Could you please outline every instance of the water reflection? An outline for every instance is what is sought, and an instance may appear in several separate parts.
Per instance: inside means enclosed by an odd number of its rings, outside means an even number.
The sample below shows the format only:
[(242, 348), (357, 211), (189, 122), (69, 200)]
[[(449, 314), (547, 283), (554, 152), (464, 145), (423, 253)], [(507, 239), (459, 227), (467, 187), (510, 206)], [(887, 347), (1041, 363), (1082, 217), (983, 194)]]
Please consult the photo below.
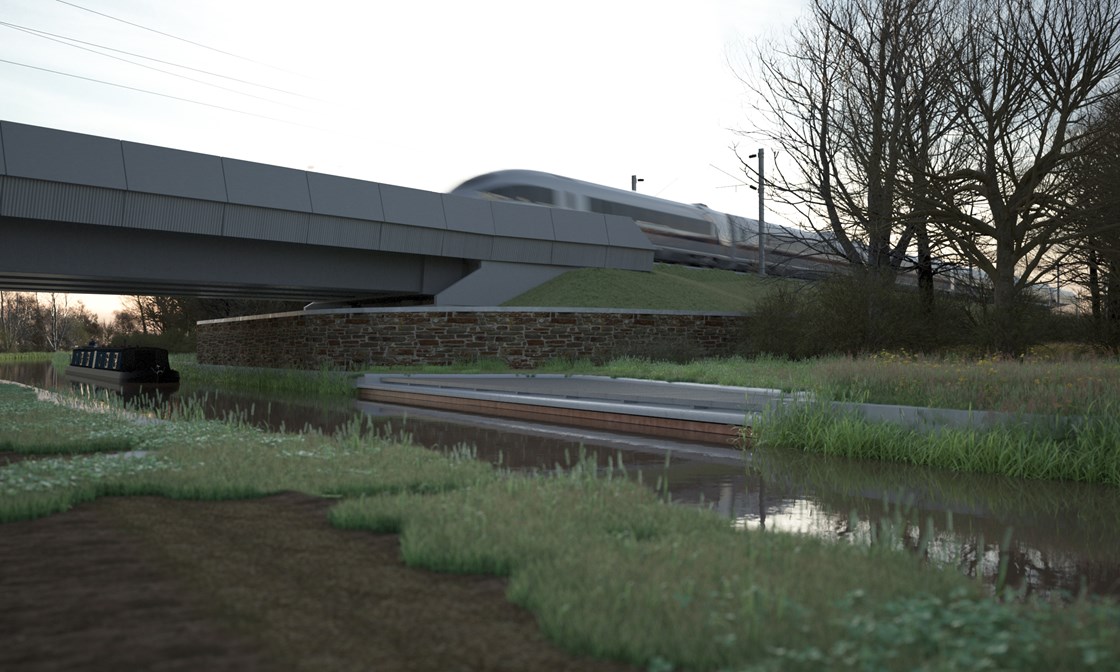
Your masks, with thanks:
[[(765, 481), (765, 528), (801, 532), (832, 539), (894, 544), (918, 551), (935, 562), (954, 566), (967, 574), (995, 582), (1003, 562), (1007, 585), (1033, 591), (1077, 593), (1084, 589), (1097, 594), (1120, 595), (1120, 541), (1114, 533), (1120, 523), (1120, 492), (1116, 488), (1087, 484), (1040, 481), (1025, 482), (997, 476), (966, 474), (903, 465), (838, 459), (772, 450), (753, 457), (752, 466), (758, 470), (758, 497)], [(758, 500), (745, 492), (735, 523), (744, 527), (762, 526)]]
[[(1002, 570), (1008, 585), (1041, 592), (1120, 594), (1120, 489), (1080, 484), (1018, 481), (905, 466), (820, 457), (782, 451), (767, 451), (746, 456), (726, 446), (701, 444), (363, 402), (278, 399), (195, 388), (185, 382), (170, 403), (193, 404), (210, 418), (235, 415), (244, 421), (276, 431), (312, 429), (330, 433), (360, 414), (371, 419), (381, 433), (407, 434), (415, 443), (437, 449), (474, 445), (478, 458), (509, 469), (530, 470), (564, 467), (583, 457), (605, 469), (621, 462), (630, 476), (664, 492), (676, 503), (709, 507), (741, 528), (810, 534), (844, 543), (878, 543), (904, 547), (994, 585)], [(66, 389), (68, 382), (45, 363), (0, 364), (0, 377), (43, 388)]]

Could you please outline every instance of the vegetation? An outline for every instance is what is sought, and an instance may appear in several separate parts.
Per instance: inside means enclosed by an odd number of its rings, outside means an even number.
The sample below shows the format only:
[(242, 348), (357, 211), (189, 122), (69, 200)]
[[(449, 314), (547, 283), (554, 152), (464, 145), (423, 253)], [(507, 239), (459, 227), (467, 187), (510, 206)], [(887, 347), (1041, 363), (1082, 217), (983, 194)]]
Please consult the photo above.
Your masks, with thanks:
[(876, 423), (817, 404), (791, 406), (764, 416), (754, 426), (755, 446), (777, 446), (847, 458), (880, 460), (967, 472), (1001, 474), (1014, 478), (1080, 481), (1120, 486), (1120, 420), (1106, 408), (1094, 416), (1054, 427), (1048, 423), (1025, 419), (1018, 423), (989, 428), (964, 428), (946, 427), (917, 430), (890, 423)]
[[(878, 522), (886, 518), (895, 518), (894, 527), (920, 530), (921, 539), (911, 539), (911, 546), (940, 533), (953, 539), (955, 529), (972, 529), (978, 518), (954, 516), (953, 512), (986, 512), (981, 518), (992, 521), (1053, 521), (1077, 519), (1077, 526), (1062, 525), (1064, 535), (1080, 556), (1110, 563), (1120, 554), (1120, 539), (1112, 532), (1120, 523), (1120, 509), (1112, 505), (1120, 495), (1120, 490), (1089, 484), (1035, 481), (1025, 488), (1022, 479), (1001, 475), (955, 473), (947, 479), (944, 471), (903, 463), (861, 460), (808, 453), (797, 449), (765, 446), (752, 452), (751, 467), (758, 470), (767, 487), (790, 492), (812, 492), (813, 501), (849, 520)], [(999, 522), (992, 524), (989, 540), (998, 541)], [(921, 515), (920, 509), (936, 508), (936, 518)], [(1016, 528), (1016, 541), (1023, 542), (1022, 528)], [(1056, 564), (1063, 561), (1053, 557), (1049, 561)]]
[(557, 361), (536, 371), (558, 373), (578, 373), (776, 389), (788, 392), (807, 391), (820, 401), (846, 401), (971, 410), (991, 410), (1005, 412), (1074, 415), (1099, 413), (1120, 403), (1120, 361), (1093, 356), (1090, 351), (1037, 348), (1021, 359), (988, 357), (977, 360), (967, 355), (925, 355), (885, 352), (862, 358), (832, 356), (790, 361), (772, 357), (703, 359), (687, 363), (664, 362), (622, 357), (599, 367), (587, 362)]
[(189, 381), (189, 386), (203, 388), (219, 388), (224, 390), (250, 392), (266, 395), (298, 395), (319, 398), (354, 397), (354, 381), (356, 374), (323, 368), (317, 371), (307, 371), (287, 369), (260, 369), (207, 365), (199, 365), (194, 354), (180, 354), (169, 356), (170, 365), (180, 372), (182, 379)]
[[(1111, 166), (1115, 154), (1103, 135), (1085, 121), (1115, 97), (1115, 76), (1120, 70), (1120, 8), (1115, 0), (983, 0), (937, 3), (920, 0), (817, 0), (786, 39), (759, 44), (745, 78), (752, 81), (758, 108), (771, 118), (758, 132), (786, 153), (786, 167), (776, 173), (774, 193), (820, 233), (816, 246), (889, 286), (901, 271), (913, 271), (922, 290), (918, 304), (927, 309), (934, 305), (933, 276), (947, 264), (981, 271), (990, 304), (991, 339), (987, 345), (1007, 354), (1019, 354), (1024, 331), (1018, 313), (1033, 284), (1056, 277), (1069, 248), (1099, 247), (1100, 234), (1115, 238), (1116, 218), (1085, 217), (1098, 206), (1073, 171), (1089, 156)], [(921, 320), (932, 327), (937, 319), (928, 314)]]
[(1120, 351), (1120, 226), (1120, 196), (1115, 187), (1120, 181), (1120, 166), (1115, 159), (1120, 151), (1120, 97), (1114, 96), (1091, 114), (1086, 126), (1090, 132), (1080, 144), (1092, 150), (1083, 154), (1074, 165), (1072, 181), (1078, 205), (1076, 224), (1084, 234), (1072, 248), (1071, 259), (1074, 263), (1066, 266), (1067, 277), (1072, 266), (1074, 279), (1087, 289), (1089, 307), (1099, 339), (1115, 353)]
[(192, 352), (195, 348), (195, 323), (200, 320), (299, 309), (301, 303), (245, 299), (206, 299), (160, 296), (122, 296), (122, 309), (115, 312), (111, 320), (101, 320), (80, 302), (72, 303), (68, 294), (53, 293), (41, 294), (0, 291), (0, 353), (68, 350), (91, 340), (114, 346), (132, 345), (162, 347), (173, 352)]
[(48, 361), (52, 361), (54, 357), (54, 353), (42, 352), (0, 352), (0, 363), (21, 362)]
[[(875, 544), (834, 545), (807, 537), (757, 531), (735, 531), (711, 512), (668, 506), (651, 490), (624, 478), (625, 465), (616, 462), (604, 471), (588, 464), (535, 478), (499, 472), (474, 461), (463, 450), (443, 456), (389, 437), (372, 436), (356, 423), (332, 438), (315, 433), (276, 435), (249, 428), (232, 417), (225, 422), (201, 421), (186, 407), (157, 422), (134, 423), (121, 416), (103, 430), (133, 453), (25, 461), (0, 468), (0, 520), (11, 520), (47, 514), (100, 495), (154, 494), (190, 498), (250, 497), (290, 489), (343, 498), (330, 517), (338, 526), (400, 533), (402, 555), (409, 565), (440, 571), (493, 573), (510, 578), (509, 598), (535, 612), (545, 632), (567, 650), (629, 661), (653, 669), (733, 670), (914, 669), (1094, 669), (1120, 660), (1119, 606), (1087, 599), (1051, 603), (993, 599), (977, 584), (953, 572), (926, 566), (886, 534)], [(30, 389), (0, 385), (0, 412), (22, 424), (47, 424), (76, 410), (38, 400)], [(5, 422), (0, 436), (13, 450), (39, 449), (27, 434), (13, 434)]]

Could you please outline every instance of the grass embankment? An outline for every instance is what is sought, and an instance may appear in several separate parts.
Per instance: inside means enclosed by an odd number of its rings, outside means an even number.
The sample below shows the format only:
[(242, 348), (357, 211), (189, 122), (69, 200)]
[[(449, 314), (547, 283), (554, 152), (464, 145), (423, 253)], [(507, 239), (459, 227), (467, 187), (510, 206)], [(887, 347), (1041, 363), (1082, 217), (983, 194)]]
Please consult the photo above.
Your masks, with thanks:
[[(132, 457), (100, 455), (26, 461), (0, 468), (0, 520), (40, 516), (101, 495), (154, 494), (182, 498), (215, 499), (256, 496), (289, 489), (344, 498), (330, 516), (337, 526), (399, 532), (405, 561), (412, 566), (451, 572), (487, 572), (510, 577), (509, 598), (535, 611), (546, 634), (571, 651), (622, 659), (657, 669), (730, 670), (917, 669), (1098, 669), (1120, 661), (1120, 606), (1081, 599), (1069, 604), (1001, 602), (988, 597), (979, 585), (952, 572), (921, 566), (918, 558), (894, 549), (895, 544), (833, 545), (807, 537), (732, 529), (712, 512), (668, 506), (650, 490), (619, 476), (622, 464), (604, 474), (588, 468), (537, 478), (506, 474), (459, 455), (441, 455), (404, 442), (364, 434), (356, 424), (332, 438), (313, 433), (274, 435), (234, 422), (203, 421), (182, 410), (164, 422), (131, 423), (119, 408), (96, 413), (37, 400), (33, 390), (0, 384), (0, 438), (8, 449), (41, 451), (58, 440), (76, 447), (98, 435), (104, 444), (146, 452)], [(32, 428), (68, 427), (44, 442)]]
[[(889, 424), (873, 423), (834, 411), (825, 404), (791, 407), (754, 423), (755, 446), (788, 448), (851, 458), (889, 461), (969, 472), (1000, 474), (1016, 478), (1062, 480), (1120, 485), (1120, 412), (1120, 363), (1116, 359), (1042, 349), (1020, 360), (923, 356), (889, 353), (863, 358), (829, 357), (793, 362), (768, 357), (709, 359), (683, 364), (625, 357), (599, 366), (586, 362), (556, 361), (535, 371), (551, 373), (586, 374), (808, 391), (819, 401), (845, 401), (1012, 413), (1022, 416), (1021, 421), (997, 427), (919, 431)], [(191, 385), (266, 394), (343, 398), (353, 395), (353, 373), (337, 371), (297, 371), (196, 365), (193, 355), (175, 355), (171, 362)], [(510, 371), (501, 361), (467, 362), (457, 367), (410, 367), (393, 371), (464, 373)], [(65, 366), (65, 354), (55, 355), (55, 366)]]
[(754, 308), (757, 302), (777, 286), (799, 282), (781, 278), (767, 278), (715, 269), (703, 269), (661, 264), (655, 264), (651, 273), (612, 269), (581, 269), (570, 271), (503, 304), (504, 306), (617, 308), (623, 309), (676, 310), (706, 312), (747, 312)]
[[(794, 362), (767, 357), (710, 359), (678, 363), (624, 357), (599, 366), (587, 361), (557, 361), (534, 370), (538, 373), (585, 374), (777, 389), (788, 392), (807, 391), (819, 402), (840, 401), (1011, 413), (1020, 417), (1015, 422), (984, 428), (948, 428), (931, 431), (869, 421), (833, 410), (828, 403), (787, 407), (780, 413), (768, 414), (753, 425), (755, 447), (777, 447), (859, 459), (888, 461), (968, 472), (999, 474), (1015, 478), (1061, 480), (1120, 485), (1120, 412), (1120, 360), (1086, 355), (1057, 354), (1041, 350), (1021, 360), (923, 356), (889, 353), (863, 358), (827, 357)], [(467, 373), (509, 371), (498, 362), (457, 366), (454, 371)], [(447, 368), (419, 367), (409, 370), (451, 372)]]
[[(325, 399), (353, 396), (355, 373), (325, 369), (314, 371), (286, 369), (235, 367), (198, 364), (195, 354), (172, 354), (168, 356), (171, 368), (180, 372), (184, 393), (194, 389), (215, 389), (267, 395), (311, 397)], [(64, 352), (41, 355), (40, 359), (49, 360), (57, 371), (64, 371), (69, 364), (71, 354)]]
[(828, 403), (790, 406), (762, 418), (753, 428), (756, 447), (779, 447), (852, 458), (890, 461), (969, 472), (1000, 474), (1016, 478), (1066, 480), (1120, 485), (1120, 384), (1120, 363), (1112, 358), (1055, 356), (1041, 351), (1022, 360), (978, 359), (884, 354), (866, 358), (831, 357), (794, 362), (764, 358), (736, 358), (705, 360), (684, 364), (623, 359), (600, 366), (558, 363), (547, 370), (781, 389), (785, 391), (809, 391), (818, 402), (845, 401), (1012, 413), (1019, 417), (1008, 424), (984, 428), (944, 428), (933, 431), (909, 429), (900, 425), (872, 422), (833, 410)]
[(2, 352), (0, 355), (0, 364), (18, 362), (51, 361), (55, 353), (37, 352), (28, 352), (22, 353)]

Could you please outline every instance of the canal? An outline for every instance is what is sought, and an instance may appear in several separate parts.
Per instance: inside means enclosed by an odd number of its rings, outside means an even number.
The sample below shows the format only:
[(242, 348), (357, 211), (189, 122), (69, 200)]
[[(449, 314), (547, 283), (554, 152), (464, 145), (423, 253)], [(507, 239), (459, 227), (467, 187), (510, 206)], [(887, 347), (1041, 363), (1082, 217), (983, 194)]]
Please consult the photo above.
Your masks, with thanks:
[[(514, 470), (548, 470), (565, 467), (582, 458), (604, 466), (621, 461), (630, 475), (679, 504), (711, 508), (736, 526), (814, 535), (842, 543), (882, 543), (905, 547), (992, 585), (1003, 575), (1006, 585), (1044, 594), (1088, 592), (1120, 598), (1120, 489), (1073, 483), (1024, 481), (898, 465), (827, 458), (788, 451), (740, 452), (732, 446), (680, 441), (354, 401), (254, 397), (219, 389), (197, 389), (185, 384), (174, 396), (201, 405), (212, 418), (237, 412), (251, 422), (278, 431), (297, 431), (307, 427), (329, 432), (360, 413), (370, 418), (382, 433), (407, 436), (416, 443), (438, 450), (469, 446), (479, 459)], [(47, 389), (70, 390), (70, 383), (46, 362), (0, 364), (0, 378)]]

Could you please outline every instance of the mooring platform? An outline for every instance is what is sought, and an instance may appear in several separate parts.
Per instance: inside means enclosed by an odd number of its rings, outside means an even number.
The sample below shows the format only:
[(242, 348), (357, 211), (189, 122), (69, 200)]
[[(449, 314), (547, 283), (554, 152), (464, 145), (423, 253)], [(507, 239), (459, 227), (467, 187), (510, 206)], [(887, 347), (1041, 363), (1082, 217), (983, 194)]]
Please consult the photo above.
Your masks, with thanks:
[(756, 416), (770, 404), (789, 397), (780, 390), (580, 375), (538, 374), (366, 374), (357, 379), (358, 397), (362, 400), (603, 429), (676, 438), (726, 442), (743, 438)]

